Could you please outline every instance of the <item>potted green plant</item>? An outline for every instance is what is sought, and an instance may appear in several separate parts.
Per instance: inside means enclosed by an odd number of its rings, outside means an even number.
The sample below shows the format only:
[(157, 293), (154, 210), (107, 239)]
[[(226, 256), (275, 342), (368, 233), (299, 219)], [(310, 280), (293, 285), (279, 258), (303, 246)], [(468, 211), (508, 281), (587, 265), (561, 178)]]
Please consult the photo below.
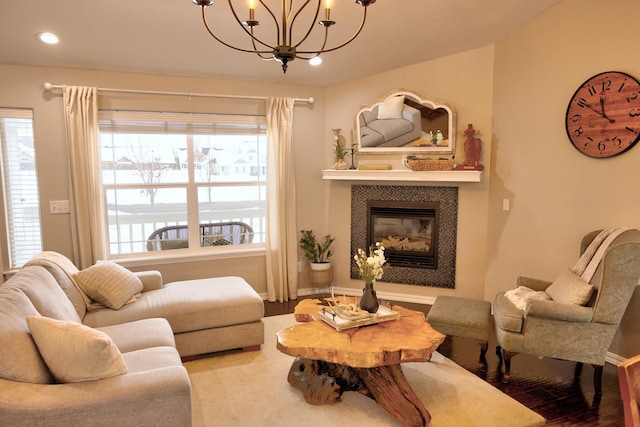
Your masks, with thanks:
[(344, 160), (349, 151), (346, 147), (343, 147), (340, 143), (338, 139), (335, 139), (334, 144), (334, 157), (335, 161), (334, 166), (335, 169), (343, 170), (348, 168), (349, 166)]
[(300, 247), (303, 251), (306, 258), (310, 261), (310, 281), (315, 287), (322, 288), (330, 286), (333, 279), (333, 271), (332, 266), (328, 259), (332, 255), (330, 247), (335, 239), (328, 234), (322, 241), (318, 240), (312, 230), (301, 230), (301, 236), (299, 241)]

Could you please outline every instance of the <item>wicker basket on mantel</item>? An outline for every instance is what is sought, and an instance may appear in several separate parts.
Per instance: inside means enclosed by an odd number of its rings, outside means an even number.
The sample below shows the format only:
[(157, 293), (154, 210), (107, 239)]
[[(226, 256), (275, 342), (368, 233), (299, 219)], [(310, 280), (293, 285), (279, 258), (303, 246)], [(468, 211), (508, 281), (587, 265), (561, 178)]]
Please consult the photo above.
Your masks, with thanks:
[(448, 171), (453, 170), (454, 166), (454, 160), (450, 159), (407, 159), (407, 165), (411, 170), (416, 171)]

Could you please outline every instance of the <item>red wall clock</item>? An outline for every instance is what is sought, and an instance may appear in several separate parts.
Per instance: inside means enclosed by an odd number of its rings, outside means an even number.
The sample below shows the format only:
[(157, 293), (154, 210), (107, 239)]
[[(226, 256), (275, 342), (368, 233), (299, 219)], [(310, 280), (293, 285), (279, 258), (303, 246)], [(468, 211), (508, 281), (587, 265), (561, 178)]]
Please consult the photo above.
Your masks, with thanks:
[(598, 74), (585, 81), (576, 91), (569, 103), (566, 114), (566, 130), (569, 138), (574, 147), (583, 154), (595, 158), (606, 158), (622, 154), (634, 146), (640, 138), (640, 82), (635, 78), (623, 72), (610, 71)]

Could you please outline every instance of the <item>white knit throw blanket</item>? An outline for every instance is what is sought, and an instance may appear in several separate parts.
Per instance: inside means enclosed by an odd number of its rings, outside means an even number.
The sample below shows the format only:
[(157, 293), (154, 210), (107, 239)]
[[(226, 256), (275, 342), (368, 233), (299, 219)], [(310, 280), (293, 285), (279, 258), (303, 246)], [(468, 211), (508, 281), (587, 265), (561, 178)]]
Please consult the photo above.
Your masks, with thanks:
[(577, 274), (586, 282), (590, 282), (605, 252), (612, 242), (622, 233), (630, 229), (627, 227), (617, 227), (601, 231), (593, 240), (572, 269)]
[[(622, 233), (630, 229), (627, 227), (616, 227), (601, 231), (592, 241), (572, 269), (577, 275), (580, 275), (583, 280), (589, 284), (605, 252), (612, 242)], [(527, 301), (532, 299), (541, 300), (552, 300), (544, 291), (538, 291), (522, 286), (520, 286), (515, 289), (505, 292), (505, 296), (520, 310), (526, 310)]]

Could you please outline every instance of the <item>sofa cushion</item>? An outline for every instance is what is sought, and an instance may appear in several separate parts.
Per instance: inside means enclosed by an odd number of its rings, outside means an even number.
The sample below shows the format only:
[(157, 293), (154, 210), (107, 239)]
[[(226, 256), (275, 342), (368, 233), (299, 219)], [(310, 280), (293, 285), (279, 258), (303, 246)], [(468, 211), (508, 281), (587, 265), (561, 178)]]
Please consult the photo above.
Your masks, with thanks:
[(82, 322), (88, 326), (99, 327), (133, 321), (151, 317), (162, 317), (168, 320), (174, 333), (188, 332), (219, 327), (253, 322), (261, 319), (264, 314), (264, 303), (259, 294), (241, 277), (228, 276), (167, 283), (162, 290), (146, 292), (133, 304), (129, 304), (118, 310), (101, 309), (89, 311)]
[(397, 119), (379, 120), (369, 123), (368, 127), (373, 130), (379, 133), (384, 137), (384, 141), (387, 142), (393, 139), (413, 131), (413, 125), (410, 121), (400, 118), (402, 119)]
[(0, 287), (0, 378), (18, 382), (37, 383), (52, 383), (53, 379), (51, 374), (34, 343), (30, 334), (26, 319), (27, 316), (38, 316), (39, 314), (31, 302), (25, 294), (15, 287), (7, 287), (6, 283)]
[(365, 110), (359, 115), (361, 128), (362, 127), (367, 125), (366, 124), (374, 120), (378, 120), (378, 113), (379, 107), (377, 106), (370, 110)]
[(139, 373), (144, 373), (159, 369), (175, 366), (182, 366), (181, 358), (178, 352), (174, 347), (166, 346), (162, 346), (136, 350), (124, 353), (122, 353), (128, 367), (128, 372), (132, 374)]
[(569, 304), (585, 305), (589, 302), (594, 291), (594, 286), (586, 282), (570, 268), (566, 268), (545, 291), (553, 300), (560, 303)]
[(75, 322), (61, 321), (44, 317), (28, 316), (26, 320), (34, 340), (44, 360), (57, 381), (63, 383), (89, 381), (121, 375), (127, 373), (127, 368), (120, 352), (107, 334)]
[(162, 318), (150, 318), (136, 321), (97, 328), (96, 329), (106, 333), (110, 337), (121, 352), (124, 353), (141, 349), (161, 346), (176, 347), (174, 335), (172, 330), (167, 320)]
[(115, 310), (119, 309), (132, 299), (136, 294), (141, 292), (143, 288), (142, 282), (134, 273), (116, 263), (108, 261), (101, 261), (88, 268), (81, 271), (73, 277), (83, 292), (91, 298), (104, 306)]
[(65, 320), (77, 322), (82, 322), (72, 303), (48, 270), (42, 267), (31, 266), (23, 268), (7, 282), (4, 286), (18, 288), (27, 296), (37, 311), (40, 315), (61, 320)]
[(366, 127), (361, 127), (361, 147), (373, 147), (381, 145), (385, 142), (383, 136), (379, 133), (370, 128), (365, 126)]

